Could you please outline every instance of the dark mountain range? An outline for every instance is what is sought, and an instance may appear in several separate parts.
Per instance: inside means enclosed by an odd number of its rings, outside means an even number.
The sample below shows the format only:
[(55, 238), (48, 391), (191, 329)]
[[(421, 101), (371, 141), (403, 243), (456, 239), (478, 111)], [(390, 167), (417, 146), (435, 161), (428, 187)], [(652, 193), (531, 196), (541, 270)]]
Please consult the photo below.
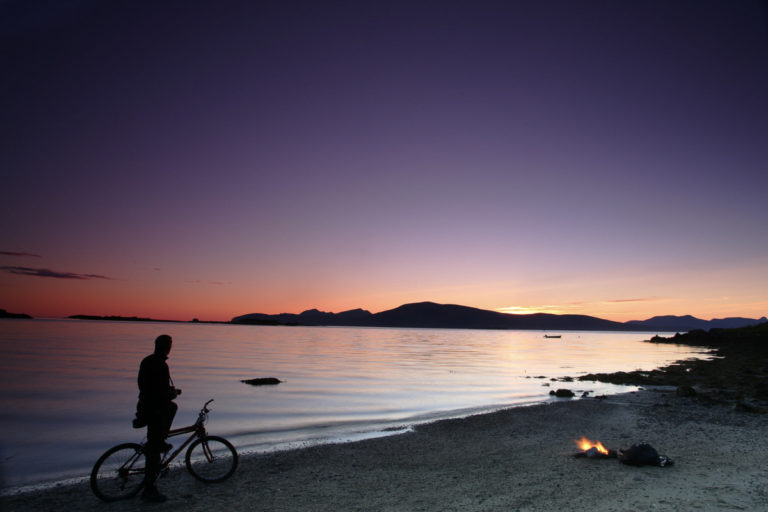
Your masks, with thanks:
[(428, 302), (407, 304), (394, 309), (372, 315), (376, 325), (394, 327), (464, 328), (477, 329), (533, 329), (586, 330), (615, 330), (624, 328), (622, 324), (584, 315), (563, 315), (543, 314), (515, 315), (457, 305), (445, 305)]
[(714, 319), (709, 321), (696, 318), (690, 315), (680, 316), (656, 316), (643, 321), (628, 321), (625, 325), (636, 326), (645, 330), (676, 331), (690, 331), (699, 329), (706, 330), (714, 328), (736, 328), (748, 326), (768, 321), (765, 316), (759, 319), (752, 319), (740, 317), (733, 317), (721, 319)]
[(330, 326), (420, 327), (439, 328), (495, 329), (570, 330), (624, 330), (639, 329), (639, 326), (630, 326), (620, 323), (583, 315), (558, 315), (541, 313), (524, 315), (515, 315), (457, 305), (446, 305), (429, 302), (402, 305), (397, 308), (374, 314), (362, 309), (356, 309), (336, 314), (323, 312), (314, 309), (298, 314), (285, 313), (274, 315), (255, 313), (232, 318), (232, 323), (239, 324)]
[(284, 313), (272, 315), (257, 313), (249, 314), (233, 318), (231, 322), (237, 324), (293, 325), (304, 325), (317, 326), (321, 325), (334, 326), (364, 326), (373, 325), (372, 321), (373, 315), (369, 311), (358, 309), (348, 311), (340, 313), (332, 313), (322, 312), (316, 309), (311, 309), (299, 314)]
[(298, 314), (285, 313), (274, 315), (256, 313), (239, 316), (231, 320), (235, 324), (330, 326), (359, 326), (382, 327), (493, 329), (566, 330), (669, 331), (688, 331), (696, 329), (727, 328), (751, 325), (766, 321), (765, 317), (758, 320), (743, 318), (730, 318), (707, 321), (688, 316), (659, 316), (643, 321), (615, 322), (585, 315), (525, 314), (510, 314), (464, 306), (439, 304), (430, 301), (403, 305), (393, 309), (374, 314), (362, 309), (356, 309), (339, 313), (322, 312), (314, 309)]

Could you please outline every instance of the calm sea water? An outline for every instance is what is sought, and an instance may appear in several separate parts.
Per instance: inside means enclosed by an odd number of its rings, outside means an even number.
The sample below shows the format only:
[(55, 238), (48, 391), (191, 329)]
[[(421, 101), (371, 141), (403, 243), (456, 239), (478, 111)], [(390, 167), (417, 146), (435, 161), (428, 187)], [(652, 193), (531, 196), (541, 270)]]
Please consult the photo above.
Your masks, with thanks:
[[(550, 383), (549, 379), (598, 371), (651, 369), (673, 361), (702, 355), (690, 347), (644, 343), (653, 333), (561, 332), (561, 339), (545, 339), (542, 331), (506, 331), (373, 328), (248, 326), (168, 323), (141, 323), (61, 320), (0, 320), (0, 387), (3, 393), (0, 414), (0, 476), (5, 489), (85, 476), (99, 455), (112, 445), (126, 441), (140, 441), (145, 431), (131, 429), (137, 395), (136, 376), (140, 359), (153, 351), (153, 339), (164, 332), (175, 338), (169, 364), (176, 386), (183, 389), (175, 425), (192, 424), (203, 402), (214, 397), (208, 431), (229, 438), (241, 452), (260, 452), (304, 444), (360, 438), (398, 430), (419, 422), (550, 400), (548, 385), (608, 394), (634, 388), (588, 383)], [(249, 386), (239, 381), (256, 377), (276, 377), (285, 382), (275, 386)]]

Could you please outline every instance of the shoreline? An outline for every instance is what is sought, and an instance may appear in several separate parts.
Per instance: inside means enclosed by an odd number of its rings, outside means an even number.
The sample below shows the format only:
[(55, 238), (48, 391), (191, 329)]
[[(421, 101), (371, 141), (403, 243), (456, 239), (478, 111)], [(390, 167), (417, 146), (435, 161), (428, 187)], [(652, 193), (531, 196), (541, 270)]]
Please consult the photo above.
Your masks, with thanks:
[[(564, 400), (418, 425), (406, 433), (348, 443), (319, 445), (278, 452), (243, 456), (235, 475), (223, 483), (206, 485), (196, 481), (183, 469), (175, 470), (157, 483), (170, 500), (156, 509), (190, 512), (224, 508), (231, 511), (276, 510), (423, 510), (427, 511), (550, 510), (593, 511), (679, 509), (720, 510), (728, 508), (760, 510), (768, 495), (763, 489), (768, 475), (763, 455), (768, 449), (768, 437), (753, 435), (768, 426), (768, 415), (740, 412), (731, 407), (705, 404), (693, 397), (679, 397), (672, 388), (658, 388), (598, 399)], [(79, 509), (85, 511), (104, 511), (105, 504), (92, 495), (87, 481), (0, 498), (3, 511)], [(633, 467), (620, 464), (615, 460), (591, 460), (572, 456), (579, 450), (574, 441), (584, 435), (614, 450), (645, 441), (676, 462), (672, 467)], [(132, 510), (143, 503), (137, 498), (108, 505), (111, 510)]]
[(734, 406), (750, 412), (768, 413), (768, 322), (738, 329), (712, 329), (708, 331), (697, 330), (667, 338), (657, 336), (648, 341), (653, 343), (678, 344), (709, 349), (711, 357), (706, 359), (687, 359), (650, 371), (619, 372), (608, 374), (592, 374), (580, 376), (578, 381), (596, 381), (618, 384), (631, 384), (639, 386), (675, 386), (682, 395), (695, 397), (704, 402)]
[[(471, 407), (409, 418), (398, 421), (389, 421), (380, 428), (339, 432), (333, 436), (322, 436), (314, 438), (291, 440), (271, 445), (265, 449), (237, 446), (238, 453), (241, 458), (256, 457), (304, 449), (309, 449), (321, 446), (347, 444), (401, 435), (410, 432), (419, 427), (442, 421), (459, 420), (475, 416), (487, 415), (514, 408), (520, 408), (551, 404), (562, 399), (543, 395), (539, 398), (519, 403)], [(85, 473), (14, 485), (7, 485), (2, 482), (2, 472), (0, 472), (0, 498), (45, 492), (50, 490), (84, 483), (88, 486), (89, 474)], [(625, 386), (628, 391), (606, 396), (618, 396), (635, 392), (629, 388), (640, 389), (636, 386)], [(176, 459), (175, 464), (183, 465), (183, 453)], [(576, 401), (587, 398), (578, 394), (570, 400)], [(235, 439), (227, 438), (235, 444)]]
[[(763, 510), (768, 494), (764, 487), (768, 475), (763, 456), (768, 450), (768, 437), (758, 435), (768, 427), (763, 384), (768, 378), (768, 324), (745, 330), (677, 336), (667, 342), (704, 346), (715, 349), (718, 358), (706, 361), (682, 361), (654, 371), (596, 375), (637, 385), (652, 385), (639, 391), (594, 398), (565, 399), (415, 425), (403, 433), (352, 442), (320, 445), (242, 456), (238, 470), (230, 479), (219, 484), (200, 484), (181, 467), (157, 483), (170, 500), (156, 508), (170, 511), (189, 512), (225, 508), (230, 511), (357, 510), (404, 511), (534, 511), (563, 510), (592, 512), (670, 510)], [(5, 511), (75, 509), (100, 512), (106, 505), (91, 494), (87, 480), (36, 491), (0, 496), (0, 507)], [(676, 462), (668, 467), (621, 465), (615, 459), (599, 460), (573, 457), (579, 451), (574, 441), (584, 436), (615, 451), (645, 441)], [(108, 505), (111, 510), (132, 510), (142, 503), (138, 498)]]

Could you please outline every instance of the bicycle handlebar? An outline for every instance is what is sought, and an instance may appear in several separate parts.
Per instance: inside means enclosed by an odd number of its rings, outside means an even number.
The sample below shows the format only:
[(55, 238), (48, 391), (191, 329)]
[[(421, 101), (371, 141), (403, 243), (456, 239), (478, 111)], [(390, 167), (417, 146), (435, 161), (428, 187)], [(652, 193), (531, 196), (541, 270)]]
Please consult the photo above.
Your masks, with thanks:
[(207, 416), (210, 411), (208, 408), (209, 404), (215, 400), (213, 399), (209, 399), (204, 405), (202, 409), (200, 411), (196, 424), (200, 425), (204, 423), (207, 419)]

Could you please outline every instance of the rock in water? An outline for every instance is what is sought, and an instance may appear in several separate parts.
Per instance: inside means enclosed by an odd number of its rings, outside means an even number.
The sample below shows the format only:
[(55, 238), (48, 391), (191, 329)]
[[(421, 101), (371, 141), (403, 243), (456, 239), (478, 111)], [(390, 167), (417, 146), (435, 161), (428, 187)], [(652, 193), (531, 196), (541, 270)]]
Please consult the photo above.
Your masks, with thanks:
[(241, 380), (241, 382), (251, 385), (257, 386), (262, 385), (275, 385), (281, 382), (278, 378), (255, 378), (253, 379)]

